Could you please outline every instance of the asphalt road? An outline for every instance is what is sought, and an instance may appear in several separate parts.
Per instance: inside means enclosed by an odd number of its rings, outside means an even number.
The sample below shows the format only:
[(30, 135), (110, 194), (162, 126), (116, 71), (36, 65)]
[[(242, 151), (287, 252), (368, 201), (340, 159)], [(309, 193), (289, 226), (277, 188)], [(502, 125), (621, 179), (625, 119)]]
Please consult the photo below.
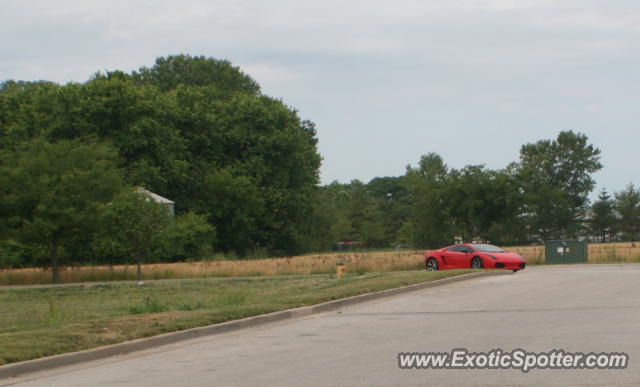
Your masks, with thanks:
[[(29, 376), (20, 386), (98, 386), (107, 385), (130, 386), (384, 386), (398, 385), (501, 386), (602, 386), (640, 386), (640, 264), (621, 265), (582, 265), (530, 268), (514, 275), (486, 277), (370, 302), (333, 312), (178, 344), (117, 358)], [(465, 348), (471, 351), (488, 351), (499, 348), (509, 351), (519, 347), (527, 351), (545, 352), (555, 349), (577, 352), (627, 352), (631, 359), (626, 370), (533, 370), (527, 373), (515, 370), (400, 370), (397, 363), (397, 352), (448, 352), (455, 348)]]

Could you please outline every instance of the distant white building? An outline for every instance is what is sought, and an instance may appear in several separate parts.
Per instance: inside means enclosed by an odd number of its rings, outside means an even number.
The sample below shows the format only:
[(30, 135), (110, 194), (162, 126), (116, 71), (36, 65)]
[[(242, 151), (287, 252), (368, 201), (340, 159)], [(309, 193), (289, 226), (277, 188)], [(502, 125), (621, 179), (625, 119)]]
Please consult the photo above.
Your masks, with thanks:
[(137, 187), (135, 191), (143, 194), (152, 200), (156, 202), (166, 206), (169, 212), (173, 216), (175, 213), (175, 202), (149, 191), (143, 187)]

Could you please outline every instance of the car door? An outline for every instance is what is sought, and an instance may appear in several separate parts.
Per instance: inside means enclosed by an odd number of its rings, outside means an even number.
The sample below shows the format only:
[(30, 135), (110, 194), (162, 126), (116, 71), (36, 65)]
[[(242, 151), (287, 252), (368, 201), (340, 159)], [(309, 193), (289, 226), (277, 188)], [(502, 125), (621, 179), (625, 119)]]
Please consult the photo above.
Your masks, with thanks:
[(474, 251), (470, 246), (464, 245), (465, 246), (461, 246), (461, 255), (459, 260), (457, 263), (458, 267), (463, 268), (471, 268), (471, 261), (474, 256), (475, 256)]
[(465, 268), (466, 259), (468, 255), (464, 252), (467, 246), (459, 245), (445, 249), (443, 253), (443, 260), (448, 268)]

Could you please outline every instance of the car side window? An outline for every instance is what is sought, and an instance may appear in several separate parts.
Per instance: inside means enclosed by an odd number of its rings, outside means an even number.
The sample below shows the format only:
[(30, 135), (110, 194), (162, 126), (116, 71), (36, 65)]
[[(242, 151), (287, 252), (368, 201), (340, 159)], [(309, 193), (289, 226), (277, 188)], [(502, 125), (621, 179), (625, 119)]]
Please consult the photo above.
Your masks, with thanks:
[(446, 249), (446, 251), (453, 252), (469, 253), (473, 252), (473, 249), (470, 247), (466, 245), (457, 245)]

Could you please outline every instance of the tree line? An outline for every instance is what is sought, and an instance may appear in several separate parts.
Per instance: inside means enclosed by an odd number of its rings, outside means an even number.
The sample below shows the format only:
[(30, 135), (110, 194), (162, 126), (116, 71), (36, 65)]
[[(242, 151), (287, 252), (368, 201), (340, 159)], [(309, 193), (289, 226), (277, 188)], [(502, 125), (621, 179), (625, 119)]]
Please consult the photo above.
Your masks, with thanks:
[[(592, 174), (601, 169), (600, 152), (583, 134), (566, 131), (554, 138), (522, 146), (519, 159), (503, 169), (494, 170), (472, 164), (461, 169), (449, 168), (437, 153), (425, 154), (400, 177), (378, 177), (365, 184), (359, 181), (319, 185), (320, 162), (315, 125), (299, 117), (296, 111), (280, 100), (263, 94), (258, 83), (226, 60), (180, 55), (158, 58), (153, 66), (127, 73), (115, 70), (93, 75), (87, 82), (62, 85), (46, 81), (6, 81), (0, 85), (0, 267), (51, 266), (56, 277), (59, 264), (109, 264), (198, 259), (217, 253), (239, 257), (279, 256), (329, 250), (339, 241), (360, 241), (372, 247), (386, 247), (402, 244), (418, 248), (435, 247), (456, 241), (482, 240), (507, 244), (529, 243), (540, 240), (594, 235), (602, 239), (637, 239), (640, 193), (631, 185), (610, 197), (605, 190), (591, 207), (588, 198), (595, 185)], [(140, 186), (176, 202), (175, 217), (139, 190)]]
[(408, 245), (418, 248), (433, 248), (457, 242), (481, 241), (507, 245), (541, 243), (545, 240), (584, 238), (592, 241), (637, 240), (640, 229), (640, 192), (632, 183), (612, 197), (604, 189), (592, 206), (588, 197), (596, 185), (591, 175), (601, 169), (600, 150), (590, 143), (585, 135), (564, 130), (554, 139), (522, 145), (519, 159), (503, 169), (491, 170), (482, 165), (469, 165), (459, 169), (447, 167), (440, 155), (433, 153), (423, 155), (416, 166), (408, 165), (404, 176), (375, 178), (366, 184), (356, 180), (348, 184), (333, 183), (319, 188), (320, 206), (319, 221), (328, 230), (323, 239), (328, 242), (333, 240), (358, 241), (372, 247), (387, 247), (397, 245)]

